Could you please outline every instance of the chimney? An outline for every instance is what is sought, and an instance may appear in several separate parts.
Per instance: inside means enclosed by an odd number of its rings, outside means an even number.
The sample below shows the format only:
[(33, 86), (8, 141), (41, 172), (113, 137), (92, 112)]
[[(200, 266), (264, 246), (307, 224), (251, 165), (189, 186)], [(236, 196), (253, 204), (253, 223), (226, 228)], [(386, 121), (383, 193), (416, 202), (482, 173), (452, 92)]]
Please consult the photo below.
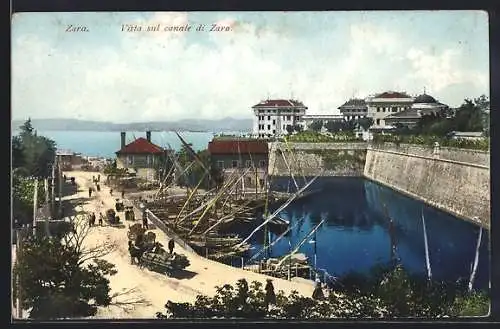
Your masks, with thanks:
[(124, 148), (126, 144), (125, 145), (126, 136), (126, 132), (121, 132), (121, 149), (123, 149)]
[(147, 142), (151, 142), (151, 131), (146, 131), (146, 139), (149, 141)]

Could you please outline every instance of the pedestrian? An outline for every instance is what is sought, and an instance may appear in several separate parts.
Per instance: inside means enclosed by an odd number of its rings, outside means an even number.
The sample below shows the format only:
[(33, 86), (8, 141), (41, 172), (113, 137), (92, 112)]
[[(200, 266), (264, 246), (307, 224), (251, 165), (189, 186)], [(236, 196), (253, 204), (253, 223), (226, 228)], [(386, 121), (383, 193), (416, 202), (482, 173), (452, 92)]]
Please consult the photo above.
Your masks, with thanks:
[(170, 239), (168, 243), (168, 247), (170, 255), (171, 254), (173, 254), (174, 246), (174, 240), (172, 239)]
[(312, 295), (312, 298), (316, 300), (320, 300), (324, 299), (324, 294), (321, 285), (321, 283), (318, 279), (316, 282), (316, 285)]
[(96, 183), (96, 188), (99, 193), (100, 191), (100, 185)]
[(121, 198), (124, 199), (125, 194), (125, 190), (123, 189), (122, 188), (121, 194)]
[(100, 213), (99, 218), (99, 225), (102, 226), (103, 226), (103, 215), (104, 214)]
[(96, 217), (95, 213), (92, 213), (91, 218), (91, 226), (95, 226), (96, 218)]
[(91, 198), (92, 194), (92, 189), (90, 186), (88, 190), (89, 194), (89, 198)]
[(143, 228), (145, 229), (148, 229), (148, 222), (147, 213), (145, 212), (144, 211), (142, 220), (143, 224)]
[(97, 181), (100, 182), (100, 174), (98, 174)]
[(271, 279), (267, 279), (267, 282), (265, 288), (265, 296), (264, 300), (267, 307), (269, 307), (269, 305), (276, 304), (276, 296), (274, 291), (274, 287)]

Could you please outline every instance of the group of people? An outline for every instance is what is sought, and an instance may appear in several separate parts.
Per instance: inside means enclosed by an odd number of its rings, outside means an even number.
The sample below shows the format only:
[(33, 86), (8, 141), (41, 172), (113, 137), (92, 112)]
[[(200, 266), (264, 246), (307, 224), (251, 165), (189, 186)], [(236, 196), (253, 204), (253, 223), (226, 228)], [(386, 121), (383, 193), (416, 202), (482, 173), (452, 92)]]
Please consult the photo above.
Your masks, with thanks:
[[(89, 218), (89, 225), (90, 227), (95, 226), (96, 220), (96, 216), (94, 212), (92, 212), (91, 216)], [(102, 213), (100, 213), (99, 216), (99, 226), (103, 226), (103, 219), (104, 217)]]

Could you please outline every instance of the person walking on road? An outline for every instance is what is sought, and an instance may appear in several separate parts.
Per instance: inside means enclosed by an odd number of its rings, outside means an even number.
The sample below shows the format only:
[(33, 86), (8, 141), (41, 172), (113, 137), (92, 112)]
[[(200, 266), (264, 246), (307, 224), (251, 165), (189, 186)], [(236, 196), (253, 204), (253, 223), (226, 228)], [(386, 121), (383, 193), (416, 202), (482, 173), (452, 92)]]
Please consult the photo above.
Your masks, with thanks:
[(143, 216), (142, 220), (144, 229), (148, 229), (148, 222), (147, 213), (145, 212), (143, 212)]
[(168, 245), (169, 253), (172, 254), (174, 249), (174, 240), (172, 239), (170, 239), (168, 243)]
[(122, 188), (121, 194), (121, 198), (124, 199), (125, 194), (125, 190), (123, 189)]
[(88, 190), (89, 196), (90, 199), (92, 195), (92, 189), (90, 186)]

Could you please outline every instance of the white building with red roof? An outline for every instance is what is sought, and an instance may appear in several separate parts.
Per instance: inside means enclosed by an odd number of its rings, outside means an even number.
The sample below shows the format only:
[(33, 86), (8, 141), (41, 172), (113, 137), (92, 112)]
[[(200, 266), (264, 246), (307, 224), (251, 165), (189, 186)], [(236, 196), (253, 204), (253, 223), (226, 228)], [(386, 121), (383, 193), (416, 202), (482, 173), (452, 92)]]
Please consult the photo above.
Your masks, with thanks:
[(374, 122), (372, 129), (392, 129), (393, 127), (386, 124), (385, 119), (387, 116), (410, 109), (412, 106), (415, 98), (403, 92), (387, 91), (373, 96), (365, 98), (365, 103), (367, 107), (367, 116), (372, 118)]
[(260, 102), (252, 107), (254, 112), (253, 135), (261, 138), (275, 136), (279, 136), (287, 134), (287, 126), (293, 126), (301, 123), (303, 117), (306, 113), (307, 108), (301, 101), (290, 99), (269, 99)]
[(117, 168), (126, 168), (129, 172), (134, 173), (139, 177), (148, 179), (150, 180), (156, 178), (156, 169), (161, 165), (165, 155), (166, 150), (159, 146), (151, 142), (151, 131), (146, 131), (146, 138), (141, 137), (126, 145), (126, 133), (121, 131), (121, 149), (115, 152), (117, 159), (116, 157)]

